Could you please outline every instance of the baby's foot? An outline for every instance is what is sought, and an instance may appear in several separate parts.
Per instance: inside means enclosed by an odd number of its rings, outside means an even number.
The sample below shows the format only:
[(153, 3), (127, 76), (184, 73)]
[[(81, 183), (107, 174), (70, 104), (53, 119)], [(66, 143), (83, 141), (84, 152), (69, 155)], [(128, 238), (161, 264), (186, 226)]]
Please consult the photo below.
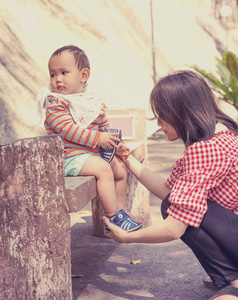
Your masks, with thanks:
[[(117, 211), (115, 215), (111, 217), (109, 217), (110, 222), (118, 226), (124, 230), (128, 232), (136, 231), (142, 227), (143, 226), (139, 223), (130, 218), (130, 216), (122, 209), (118, 211)], [(105, 230), (108, 231), (110, 231), (108, 227), (106, 226), (105, 225)]]
[(142, 224), (142, 218), (136, 216), (132, 214), (127, 211), (126, 212), (130, 217), (132, 219), (140, 224)]

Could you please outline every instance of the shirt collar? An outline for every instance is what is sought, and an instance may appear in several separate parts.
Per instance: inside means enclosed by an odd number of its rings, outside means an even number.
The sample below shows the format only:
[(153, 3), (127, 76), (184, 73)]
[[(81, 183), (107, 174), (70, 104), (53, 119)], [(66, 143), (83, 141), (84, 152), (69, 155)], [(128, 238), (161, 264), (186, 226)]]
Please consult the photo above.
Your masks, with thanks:
[(218, 134), (222, 132), (226, 132), (230, 130), (224, 125), (220, 123), (217, 123), (215, 129), (215, 134)]

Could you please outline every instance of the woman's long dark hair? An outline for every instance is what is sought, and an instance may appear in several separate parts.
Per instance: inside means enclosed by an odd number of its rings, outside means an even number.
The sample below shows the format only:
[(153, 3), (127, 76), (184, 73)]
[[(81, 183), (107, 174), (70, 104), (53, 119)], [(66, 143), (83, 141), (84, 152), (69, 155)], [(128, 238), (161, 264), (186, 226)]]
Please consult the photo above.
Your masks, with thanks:
[(186, 148), (195, 142), (207, 140), (211, 139), (215, 132), (216, 123), (220, 122), (236, 134), (238, 134), (238, 125), (235, 121), (220, 110), (216, 102), (216, 99), (206, 81), (199, 75), (191, 71), (180, 71), (174, 74), (166, 76), (160, 79), (153, 89), (150, 96), (150, 102), (152, 110), (156, 118), (160, 118), (173, 126), (179, 136), (183, 141), (186, 147)]

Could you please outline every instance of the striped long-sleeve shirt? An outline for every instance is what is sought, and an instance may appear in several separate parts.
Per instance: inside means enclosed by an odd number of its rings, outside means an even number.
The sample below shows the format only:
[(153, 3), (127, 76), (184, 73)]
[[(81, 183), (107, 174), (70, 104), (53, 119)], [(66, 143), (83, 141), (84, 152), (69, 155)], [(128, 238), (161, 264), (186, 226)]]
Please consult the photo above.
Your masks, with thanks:
[(82, 128), (76, 124), (70, 112), (69, 107), (69, 101), (65, 100), (51, 96), (47, 96), (47, 100), (46, 117), (44, 125), (46, 130), (48, 134), (59, 134), (62, 136), (64, 143), (64, 150), (65, 158), (71, 157), (79, 154), (83, 154), (89, 152), (93, 152), (95, 153), (100, 151), (100, 147), (97, 145), (100, 137), (100, 132), (105, 131), (105, 128), (110, 127), (105, 112), (104, 106), (102, 105), (101, 111), (97, 118), (86, 128)]

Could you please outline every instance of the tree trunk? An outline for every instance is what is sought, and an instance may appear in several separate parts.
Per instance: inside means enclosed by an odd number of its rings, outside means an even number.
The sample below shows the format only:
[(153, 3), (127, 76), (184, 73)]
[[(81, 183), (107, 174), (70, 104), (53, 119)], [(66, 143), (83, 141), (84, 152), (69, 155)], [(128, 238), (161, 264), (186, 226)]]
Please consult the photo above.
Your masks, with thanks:
[(62, 140), (58, 135), (32, 138), (0, 144), (0, 235), (1, 239), (0, 264), (0, 299), (18, 300), (25, 299), (34, 300), (62, 299), (67, 300), (72, 299), (70, 249), (70, 218), (65, 197), (65, 188), (63, 166), (64, 161)]

